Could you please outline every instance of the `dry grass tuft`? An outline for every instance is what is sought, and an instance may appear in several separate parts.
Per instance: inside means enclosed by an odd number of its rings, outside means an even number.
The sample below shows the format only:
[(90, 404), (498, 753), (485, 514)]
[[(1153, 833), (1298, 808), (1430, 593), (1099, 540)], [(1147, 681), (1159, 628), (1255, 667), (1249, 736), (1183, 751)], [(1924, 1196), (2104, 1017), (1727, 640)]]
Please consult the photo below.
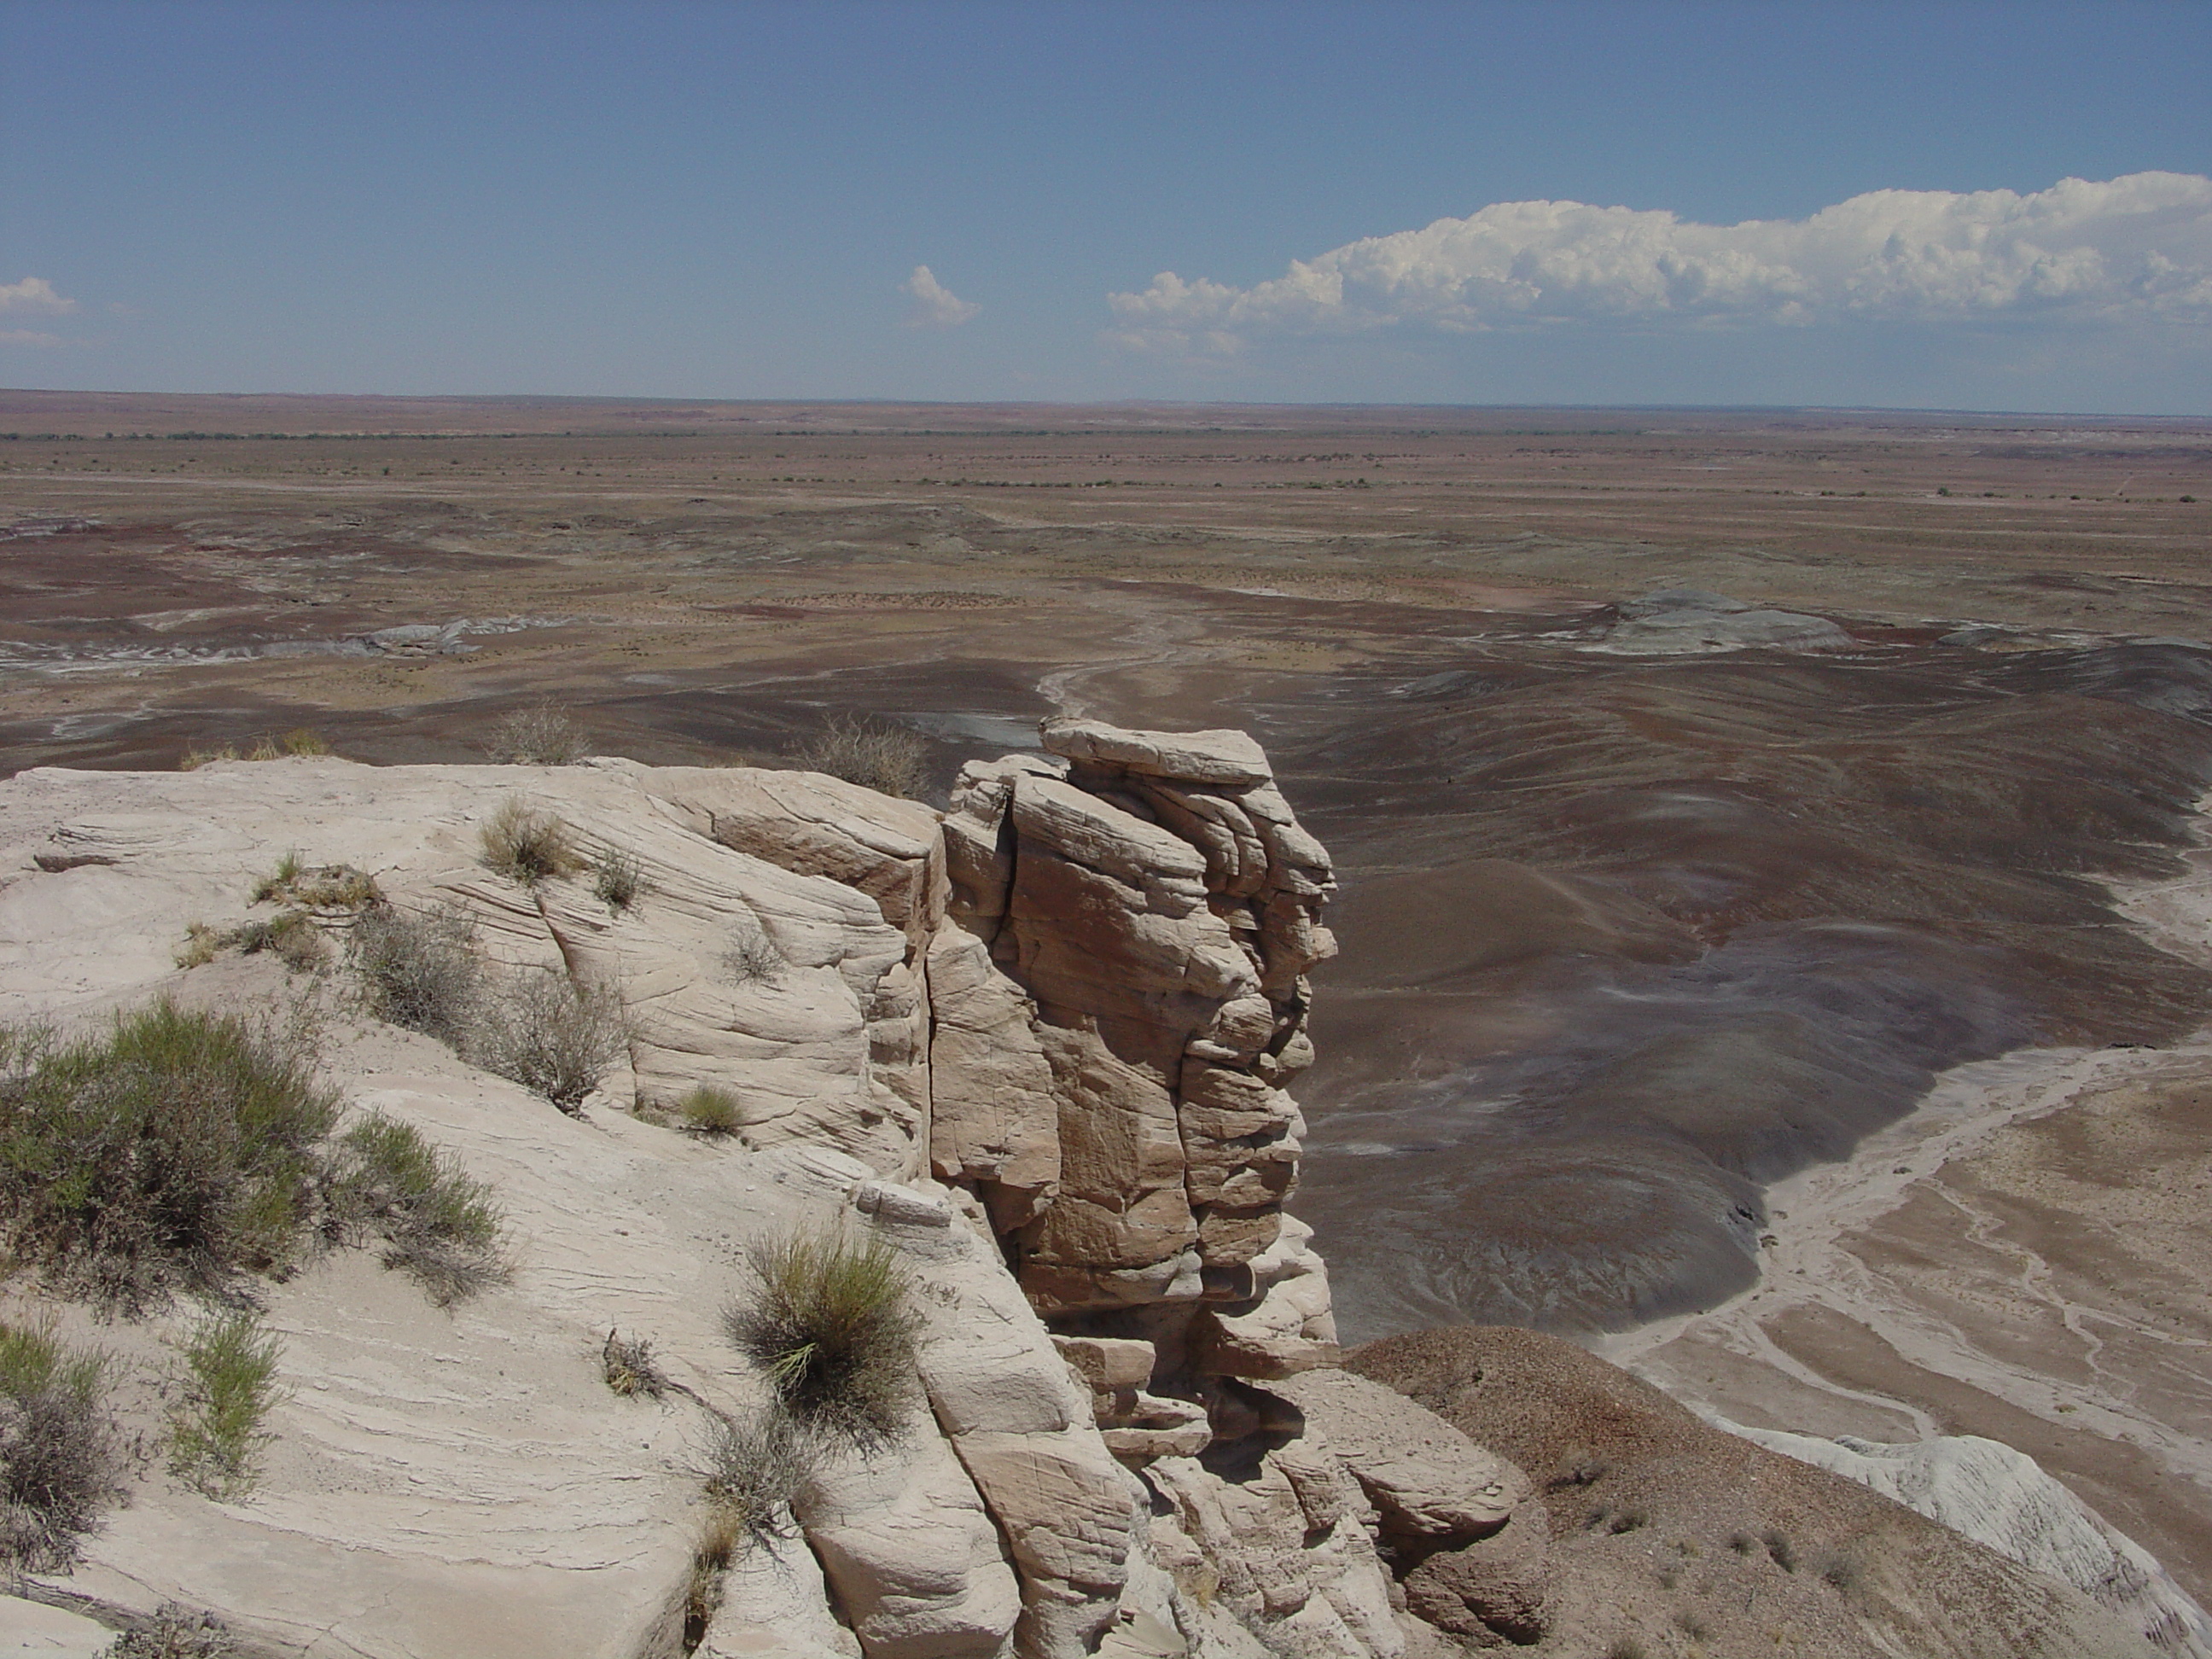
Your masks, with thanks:
[(217, 930), (201, 921), (189, 924), (185, 939), (174, 957), (178, 966), (187, 969), (205, 965), (228, 950), (247, 956), (266, 951), (277, 956), (289, 969), (299, 972), (313, 972), (327, 965), (332, 955), (329, 946), (310, 917), (297, 909), (286, 909), (272, 918), (251, 920), (233, 928)]
[(750, 1299), (734, 1304), (724, 1312), (725, 1329), (738, 1347), (764, 1369), (779, 1404), (794, 1422), (810, 1433), (867, 1449), (896, 1443), (906, 1432), (915, 1404), (916, 1316), (909, 1306), (910, 1279), (890, 1247), (879, 1238), (793, 1233), (756, 1243), (748, 1261), (758, 1286)]
[(479, 831), (480, 861), (489, 869), (528, 888), (544, 880), (573, 873), (584, 867), (584, 861), (573, 845), (568, 827), (559, 817), (533, 811), (519, 799), (508, 799)]
[(238, 761), (264, 762), (295, 756), (315, 756), (332, 753), (331, 747), (319, 733), (307, 727), (296, 727), (280, 735), (264, 732), (256, 736), (242, 757), (235, 744), (228, 744), (204, 749), (195, 744), (179, 758), (178, 770), (189, 772), (218, 761)]
[(373, 878), (354, 866), (343, 864), (309, 867), (303, 865), (300, 853), (288, 851), (270, 874), (263, 878), (252, 891), (253, 902), (289, 902), (313, 910), (356, 913), (383, 902), (383, 896)]
[(805, 769), (823, 773), (883, 793), (905, 798), (918, 797), (924, 785), (927, 744), (919, 735), (904, 728), (846, 716), (832, 720), (823, 731), (794, 750), (794, 757)]
[(603, 1375), (609, 1388), (617, 1395), (625, 1397), (646, 1396), (658, 1401), (666, 1392), (670, 1382), (653, 1358), (652, 1340), (643, 1338), (622, 1338), (617, 1329), (611, 1329), (602, 1347)]
[(740, 1101), (732, 1092), (713, 1085), (702, 1085), (694, 1087), (675, 1104), (682, 1129), (703, 1136), (719, 1137), (734, 1134), (744, 1124)]
[(295, 848), (283, 854), (273, 871), (258, 883), (252, 895), (253, 903), (273, 902), (286, 896), (292, 884), (301, 874), (303, 866), (301, 854)]

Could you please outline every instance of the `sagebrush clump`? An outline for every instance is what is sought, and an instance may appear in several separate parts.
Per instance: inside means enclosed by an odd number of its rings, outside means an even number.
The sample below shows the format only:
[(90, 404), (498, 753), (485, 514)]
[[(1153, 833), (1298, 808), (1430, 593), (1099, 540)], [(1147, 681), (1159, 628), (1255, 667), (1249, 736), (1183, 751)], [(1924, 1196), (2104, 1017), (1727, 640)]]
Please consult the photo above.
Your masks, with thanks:
[(152, 1618), (134, 1623), (100, 1656), (100, 1659), (230, 1659), (246, 1651), (235, 1644), (226, 1624), (212, 1613), (175, 1602), (161, 1603)]
[(793, 1233), (757, 1242), (747, 1258), (757, 1288), (725, 1311), (725, 1328), (734, 1344), (763, 1369), (780, 1407), (810, 1433), (866, 1448), (885, 1446), (902, 1438), (911, 1418), (915, 1397), (915, 1343), (920, 1322), (910, 1304), (910, 1279), (892, 1249), (880, 1237)]
[(702, 1476), (708, 1500), (707, 1513), (695, 1542), (684, 1607), (684, 1642), (687, 1650), (700, 1644), (722, 1601), (726, 1576), (741, 1555), (765, 1540), (789, 1536), (790, 1505), (821, 1462), (820, 1449), (807, 1433), (776, 1410), (746, 1420), (720, 1419), (708, 1449)]
[(98, 1526), (102, 1512), (124, 1497), (122, 1441), (104, 1401), (105, 1356), (65, 1346), (46, 1328), (0, 1325), (0, 1567), (33, 1572), (64, 1571), (76, 1557), (79, 1540)]
[(770, 1409), (750, 1418), (719, 1420), (708, 1444), (703, 1476), (706, 1491), (720, 1517), (728, 1522), (740, 1540), (777, 1534), (788, 1517), (793, 1501), (824, 1462), (824, 1448), (805, 1427), (778, 1409)]
[(794, 757), (805, 769), (824, 773), (884, 793), (908, 799), (920, 795), (925, 781), (926, 741), (910, 730), (848, 716), (832, 720), (820, 732), (794, 750)]
[(507, 1277), (507, 1268), (501, 1244), (502, 1218), (487, 1185), (467, 1176), (450, 1152), (436, 1147), (411, 1126), (373, 1111), (343, 1132), (330, 1160), (327, 1226), (341, 1239), (362, 1231), (374, 1231), (385, 1240), (384, 1264), (410, 1273), (438, 1306), (447, 1306)]
[(431, 1036), (458, 1049), (467, 1040), (483, 989), (485, 972), (471, 927), (465, 917), (450, 911), (417, 913), (380, 905), (362, 914), (348, 935), (348, 961), (359, 976), (364, 1001), (375, 1017)]
[(105, 1033), (65, 1040), (41, 1031), (0, 1030), (0, 1212), (15, 1258), (37, 1266), (59, 1287), (132, 1308), (161, 1299), (173, 1289), (216, 1290), (237, 1271), (282, 1271), (295, 1258), (302, 1227), (316, 1212), (320, 1164), (315, 1151), (337, 1116), (337, 1096), (316, 1080), (305, 1038), (232, 1016), (187, 1010), (166, 1001), (116, 1017)]
[(548, 698), (502, 716), (491, 727), (484, 746), (491, 759), (501, 763), (570, 766), (584, 755), (586, 740), (566, 707)]
[(740, 923), (733, 931), (722, 957), (722, 966), (732, 982), (741, 986), (759, 983), (771, 983), (780, 979), (788, 962), (756, 920)]
[(501, 988), (501, 995), (485, 1003), (465, 1048), (475, 1062), (544, 1097), (565, 1112), (574, 1113), (628, 1047), (628, 1029), (618, 994), (608, 985), (577, 984), (563, 974), (550, 970), (524, 970)]

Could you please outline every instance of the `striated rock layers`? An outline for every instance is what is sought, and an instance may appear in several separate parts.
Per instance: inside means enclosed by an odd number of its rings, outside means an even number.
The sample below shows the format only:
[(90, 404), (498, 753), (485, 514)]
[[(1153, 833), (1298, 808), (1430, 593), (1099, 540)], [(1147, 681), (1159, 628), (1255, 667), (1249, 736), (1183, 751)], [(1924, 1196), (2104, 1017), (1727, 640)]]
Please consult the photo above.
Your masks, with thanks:
[[(769, 1656), (848, 1659), (1391, 1659), (1443, 1638), (1527, 1641), (1545, 1627), (1544, 1534), (1520, 1474), (1421, 1408), (1339, 1371), (1325, 1267), (1283, 1205), (1295, 1185), (1302, 1121), (1285, 1086), (1309, 1062), (1307, 969), (1328, 955), (1328, 856), (1297, 824), (1256, 744), (1237, 732), (1158, 735), (1066, 720), (1045, 726), (1042, 753), (969, 766), (945, 815), (816, 774), (590, 761), (574, 767), (363, 767), (331, 757), (214, 764), (186, 775), (28, 771), (0, 788), (0, 1021), (82, 1024), (157, 994), (223, 1007), (322, 1000), (326, 1065), (353, 1106), (412, 1123), (495, 1189), (506, 1212), (513, 1279), (445, 1315), (356, 1255), (267, 1290), (286, 1364), (264, 1486), (224, 1504), (150, 1475), (67, 1578), (25, 1582), (25, 1593), (125, 1626), (167, 1601), (211, 1609), (273, 1650), (359, 1656)], [(718, 1330), (752, 1237), (823, 1224), (869, 1230), (896, 1247), (914, 1278), (924, 1413), (896, 1445), (830, 1460), (792, 1493), (788, 1525), (702, 1577), (700, 1436), (761, 1408), (765, 1387)], [(286, 857), (373, 877), (380, 902), (461, 919), (496, 974), (561, 975), (620, 1000), (627, 1053), (574, 1116), (429, 1039), (360, 1018), (343, 967), (289, 975), (267, 954), (176, 966), (188, 926), (236, 930)], [(484, 867), (479, 835), (508, 802), (560, 822), (581, 866), (524, 884)], [(616, 1399), (598, 1378), (600, 1350), (611, 1328), (651, 1340), (678, 1389), (657, 1407)], [(734, 1103), (728, 1135), (680, 1133), (670, 1109), (702, 1086)], [(155, 1366), (185, 1310), (105, 1340)], [(82, 1316), (21, 1285), (0, 1291), (0, 1319)], [(634, 877), (631, 902), (607, 900), (589, 868), (615, 860)], [(308, 918), (339, 944), (349, 913)]]
[[(1482, 1364), (1341, 1369), (1324, 1265), (1290, 1215), (1303, 1124), (1286, 1086), (1310, 1061), (1307, 971), (1329, 953), (1330, 866), (1242, 732), (1144, 733), (1070, 719), (1045, 724), (1042, 752), (968, 766), (945, 815), (816, 774), (590, 761), (574, 767), (365, 767), (328, 757), (216, 763), (186, 775), (30, 770), (0, 786), (0, 1023), (82, 1026), (159, 995), (206, 1007), (315, 1010), (324, 1065), (349, 1105), (414, 1127), (497, 1196), (512, 1275), (448, 1311), (356, 1249), (256, 1289), (283, 1354), (261, 1484), (219, 1503), (147, 1467), (69, 1574), (21, 1577), (0, 1601), (0, 1637), (42, 1640), (66, 1620), (127, 1629), (170, 1602), (219, 1613), (250, 1651), (373, 1659), (1423, 1659), (1517, 1644), (1588, 1654), (1632, 1613), (1650, 1637), (1660, 1528), (1573, 1515), (1599, 1463), (1527, 1474), (1477, 1441), (1543, 1391), (1521, 1385), (1466, 1410)], [(912, 1280), (921, 1400), (903, 1437), (796, 1474), (763, 1532), (713, 1547), (702, 1447), (763, 1409), (769, 1390), (721, 1328), (755, 1240), (825, 1229), (871, 1233), (897, 1250)], [(179, 947), (269, 924), (272, 870), (341, 874), (394, 909), (459, 921), (501, 988), (552, 975), (621, 1005), (625, 1051), (576, 1114), (365, 1012), (343, 965)], [(2089, 1604), (1890, 1504), (1817, 1470), (1768, 1459), (1849, 1492), (1852, 1526), (1895, 1531), (2018, 1616), (1988, 1625), (2018, 1651), (2137, 1653), (2142, 1638), (2087, 1641)], [(166, 1431), (164, 1375), (191, 1310), (105, 1325), (21, 1275), (0, 1285), (0, 1322), (57, 1327), (107, 1352), (125, 1430), (152, 1446)], [(1843, 1644), (1796, 1650), (1917, 1652), (1905, 1613), (1863, 1641), (1856, 1603), (1778, 1565), (1789, 1617)], [(527, 884), (487, 867), (483, 836), (519, 810), (556, 822), (575, 857)], [(658, 1401), (612, 1393), (604, 1357), (616, 1332), (651, 1344), (669, 1382)], [(355, 912), (302, 901), (295, 921), (340, 943)], [(713, 1133), (684, 1133), (678, 1103), (703, 1087), (719, 1104)], [(2044, 1624), (2066, 1638), (2039, 1648), (2013, 1639)]]

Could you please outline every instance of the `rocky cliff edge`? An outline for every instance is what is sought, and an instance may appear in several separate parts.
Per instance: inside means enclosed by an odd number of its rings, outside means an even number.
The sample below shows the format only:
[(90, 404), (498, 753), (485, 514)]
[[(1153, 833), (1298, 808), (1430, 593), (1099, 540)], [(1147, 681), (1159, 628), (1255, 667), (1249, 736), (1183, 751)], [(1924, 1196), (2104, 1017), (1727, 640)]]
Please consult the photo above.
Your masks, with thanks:
[[(1329, 857), (1298, 824), (1257, 744), (1238, 732), (1157, 734), (1064, 719), (1045, 723), (1042, 751), (966, 767), (943, 814), (813, 773), (639, 766), (368, 768), (328, 757), (214, 764), (185, 775), (27, 771), (0, 788), (0, 1021), (85, 1026), (157, 997), (222, 1010), (307, 1009), (348, 1107), (413, 1125), (493, 1188), (506, 1213), (508, 1280), (445, 1311), (364, 1252), (336, 1251), (258, 1293), (284, 1355), (261, 1479), (250, 1493), (216, 1502), (144, 1466), (71, 1572), (26, 1577), (21, 1595), (112, 1631), (171, 1603), (216, 1612), (245, 1650), (334, 1656), (990, 1659), (1400, 1659), (1559, 1637), (1553, 1512), (1527, 1474), (1423, 1405), (1340, 1367), (1325, 1266), (1284, 1205), (1296, 1186), (1302, 1121), (1287, 1086), (1310, 1061), (1308, 970), (1328, 955)], [(896, 1443), (816, 1468), (776, 1521), (725, 1559), (701, 1553), (707, 1439), (763, 1407), (765, 1386), (723, 1330), (752, 1240), (828, 1225), (886, 1240), (911, 1276), (923, 1410)], [(196, 925), (218, 937), (264, 913), (252, 896), (284, 857), (365, 875), (393, 912), (460, 918), (488, 958), (619, 999), (623, 1053), (574, 1112), (364, 1012), (343, 966), (294, 972), (270, 953), (177, 952)], [(181, 1310), (105, 1324), (20, 1275), (0, 1293), (0, 1319), (46, 1323), (109, 1352), (125, 1418), (155, 1439), (172, 1402)], [(525, 884), (483, 866), (481, 832), (511, 806), (564, 824), (578, 867)], [(612, 1393), (605, 1357), (615, 1332), (651, 1343), (669, 1384), (658, 1399)], [(733, 1104), (714, 1136), (673, 1127), (676, 1103), (703, 1086)], [(337, 907), (308, 918), (339, 946), (359, 913)], [(625, 868), (635, 896), (611, 903), (588, 872)]]

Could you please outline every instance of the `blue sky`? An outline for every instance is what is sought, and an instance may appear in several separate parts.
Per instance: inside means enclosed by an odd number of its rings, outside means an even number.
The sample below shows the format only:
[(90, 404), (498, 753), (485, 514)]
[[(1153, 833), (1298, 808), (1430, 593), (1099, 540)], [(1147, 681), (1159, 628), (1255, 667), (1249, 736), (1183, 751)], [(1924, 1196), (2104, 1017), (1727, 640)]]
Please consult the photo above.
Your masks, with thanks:
[(2212, 6), (2201, 0), (2039, 3), (1270, 3), (539, 5), (0, 3), (0, 385), (154, 390), (574, 393), (692, 397), (1822, 404), (2212, 414)]

